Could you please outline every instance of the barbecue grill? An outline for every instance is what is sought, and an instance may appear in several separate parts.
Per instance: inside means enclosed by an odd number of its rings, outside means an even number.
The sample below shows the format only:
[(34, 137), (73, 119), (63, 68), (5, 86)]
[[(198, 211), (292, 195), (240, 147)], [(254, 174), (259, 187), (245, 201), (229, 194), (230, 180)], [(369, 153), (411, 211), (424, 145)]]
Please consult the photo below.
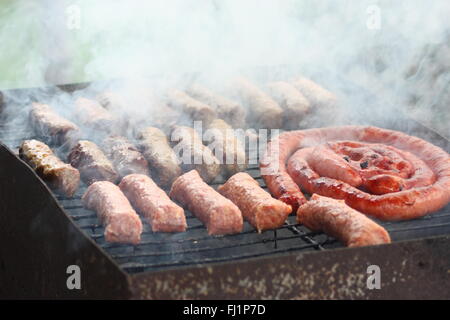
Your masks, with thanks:
[[(293, 214), (282, 227), (259, 234), (245, 221), (243, 233), (224, 236), (209, 236), (203, 224), (186, 210), (188, 232), (175, 234), (153, 233), (147, 223), (143, 223), (144, 229), (140, 245), (113, 244), (106, 242), (103, 236), (104, 227), (100, 225), (95, 213), (83, 208), (81, 198), (87, 186), (82, 186), (72, 199), (53, 194), (41, 179), (16, 154), (17, 148), (23, 139), (33, 138), (26, 129), (27, 124), (10, 123), (4, 118), (0, 122), (0, 239), (0, 296), (6, 298), (106, 298), (129, 299), (244, 299), (265, 298), (269, 299), (378, 298), (450, 298), (450, 205), (437, 212), (420, 219), (400, 222), (380, 222), (390, 233), (393, 243), (385, 245), (357, 248), (345, 248), (337, 241), (320, 232), (312, 232), (297, 223)], [(421, 137), (449, 151), (450, 143), (440, 135), (405, 116), (402, 120), (381, 126)], [(71, 290), (66, 286), (67, 268), (71, 265), (79, 265), (81, 272), (81, 290)], [(381, 270), (381, 289), (369, 289), (366, 284), (369, 265), (378, 265)], [(255, 163), (247, 168), (247, 172), (266, 188)], [(13, 92), (15, 96), (33, 96), (34, 89), (20, 89)], [(60, 87), (69, 91), (81, 88), (87, 84), (75, 84)], [(226, 182), (218, 178), (210, 184), (214, 187)], [(376, 119), (370, 119), (372, 125), (379, 125)]]

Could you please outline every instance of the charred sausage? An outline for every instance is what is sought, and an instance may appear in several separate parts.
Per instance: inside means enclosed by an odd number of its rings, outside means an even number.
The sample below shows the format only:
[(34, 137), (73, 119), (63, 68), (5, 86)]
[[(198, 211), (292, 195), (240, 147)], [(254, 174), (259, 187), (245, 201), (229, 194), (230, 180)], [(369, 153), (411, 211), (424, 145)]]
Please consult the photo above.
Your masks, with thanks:
[(68, 156), (68, 160), (73, 167), (77, 168), (80, 172), (82, 180), (89, 185), (97, 181), (105, 181), (116, 182), (119, 177), (112, 164), (100, 148), (93, 142), (85, 140), (80, 140), (73, 148)]
[(19, 152), (20, 157), (32, 167), (43, 180), (49, 183), (51, 187), (56, 189), (68, 197), (72, 197), (78, 188), (80, 181), (80, 175), (79, 171), (70, 165), (65, 163), (57, 157), (47, 145), (37, 140), (25, 140), (21, 145)]

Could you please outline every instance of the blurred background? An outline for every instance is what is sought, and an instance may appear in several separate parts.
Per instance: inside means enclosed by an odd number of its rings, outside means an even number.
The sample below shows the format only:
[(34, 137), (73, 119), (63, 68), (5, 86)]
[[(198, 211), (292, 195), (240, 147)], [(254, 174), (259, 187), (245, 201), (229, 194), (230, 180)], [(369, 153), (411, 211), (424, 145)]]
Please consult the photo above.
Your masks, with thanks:
[(356, 0), (328, 1), (323, 0), (209, 1), (192, 0), (176, 1), (99, 1), (0, 0), (0, 89), (34, 87), (50, 84), (58, 84), (115, 78), (178, 74), (185, 72), (206, 72), (224, 74), (248, 67), (287, 65), (299, 66), (325, 74), (342, 75), (354, 82), (382, 96), (393, 106), (406, 110), (409, 114), (448, 138), (450, 134), (450, 18), (450, 0), (425, 0), (375, 1)]

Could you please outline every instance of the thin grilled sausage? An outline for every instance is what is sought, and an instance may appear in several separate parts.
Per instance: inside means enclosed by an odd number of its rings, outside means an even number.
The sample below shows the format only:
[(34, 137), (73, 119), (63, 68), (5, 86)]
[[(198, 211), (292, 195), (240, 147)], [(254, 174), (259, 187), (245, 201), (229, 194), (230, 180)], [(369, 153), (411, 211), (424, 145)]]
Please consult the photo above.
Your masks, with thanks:
[(214, 92), (203, 86), (198, 84), (192, 84), (186, 91), (189, 95), (198, 100), (212, 107), (216, 112), (218, 118), (222, 119), (228, 123), (235, 128), (244, 128), (245, 124), (246, 112), (244, 108), (240, 104)]
[(170, 193), (170, 197), (187, 207), (197, 218), (205, 224), (210, 235), (218, 235), (238, 233), (242, 231), (243, 225), (242, 213), (236, 205), (228, 199), (224, 197), (203, 181), (197, 171), (192, 170), (176, 179), (172, 186)]
[(75, 115), (82, 124), (88, 127), (108, 132), (109, 133), (117, 133), (122, 130), (120, 129), (118, 118), (111, 113), (100, 105), (97, 101), (81, 97), (75, 101)]
[(355, 247), (390, 243), (390, 237), (387, 231), (381, 226), (357, 211), (346, 205), (344, 201), (321, 196), (314, 194), (309, 201), (298, 209), (297, 214), (297, 221), (313, 231), (322, 231), (331, 236), (339, 240), (349, 247)]
[(142, 230), (142, 223), (139, 217), (125, 196), (119, 188), (111, 182), (105, 181), (98, 181), (89, 186), (82, 198), (82, 202), (87, 209), (96, 211), (99, 219), (105, 226), (104, 236), (106, 241), (111, 242), (138, 244), (140, 241)]
[(72, 166), (76, 168), (80, 171), (81, 177), (84, 182), (89, 185), (97, 181), (105, 181), (116, 182), (118, 178), (118, 175), (114, 168), (113, 164), (109, 160), (100, 148), (93, 142), (85, 140), (80, 140), (74, 147), (69, 154), (68, 159)]
[(167, 137), (160, 129), (152, 127), (147, 127), (138, 134), (139, 145), (142, 150), (143, 154), (150, 166), (152, 173), (152, 177), (155, 177), (157, 182), (164, 187), (170, 187), (172, 183), (182, 172), (176, 155), (170, 146)]
[(213, 142), (208, 146), (213, 150), (215, 155), (224, 166), (225, 170), (228, 175), (231, 175), (241, 171), (244, 171), (247, 166), (247, 162), (244, 144), (238, 138), (230, 125), (228, 125), (223, 119), (215, 119), (210, 124), (207, 131), (207, 140)]
[(251, 177), (248, 173), (241, 172), (234, 175), (223, 185), (219, 187), (218, 191), (238, 206), (241, 211), (244, 218), (259, 231), (278, 228), (283, 224), (292, 210), (290, 206), (279, 200), (272, 198), (270, 194), (260, 187), (258, 182)]
[(193, 120), (202, 121), (206, 125), (210, 123), (216, 116), (216, 113), (212, 107), (208, 105), (193, 98), (183, 91), (175, 89), (172, 89), (167, 92), (167, 102), (169, 106), (176, 110), (180, 111), (188, 116)]
[(134, 173), (147, 175), (149, 174), (148, 163), (144, 157), (132, 143), (126, 138), (122, 136), (111, 136), (103, 140), (102, 147), (108, 157), (112, 162), (120, 178), (121, 178)]
[(132, 174), (123, 178), (119, 186), (135, 208), (147, 219), (152, 228), (152, 232), (182, 232), (186, 230), (187, 226), (184, 210), (170, 199), (165, 192), (156, 185), (151, 178), (145, 175), (137, 174)]
[(290, 83), (306, 97), (310, 103), (313, 108), (321, 108), (332, 107), (336, 105), (337, 101), (337, 97), (332, 93), (315, 82), (310, 79), (303, 77), (298, 77), (293, 80)]
[(79, 128), (72, 122), (60, 116), (47, 104), (33, 103), (31, 109), (29, 116), (30, 122), (37, 135), (51, 142), (59, 145), (68, 142), (72, 139), (76, 139), (77, 135), (79, 135)]
[(214, 155), (210, 149), (203, 144), (202, 140), (193, 128), (182, 126), (175, 126), (171, 136), (171, 141), (175, 143), (174, 150), (176, 154), (182, 153), (181, 158), (181, 166), (184, 171), (189, 171), (193, 169), (197, 170), (202, 178), (207, 182), (211, 182), (214, 178), (220, 174), (220, 162)]
[(243, 77), (239, 77), (233, 80), (232, 85), (233, 89), (242, 100), (244, 104), (248, 106), (249, 110), (247, 114), (249, 122), (253, 124), (258, 128), (271, 129), (280, 128), (282, 127), (283, 111), (276, 101), (274, 100), (267, 94), (247, 79)]
[(288, 82), (280, 81), (267, 83), (266, 87), (269, 94), (283, 109), (283, 128), (288, 129), (298, 129), (300, 123), (305, 116), (309, 112), (311, 105), (304, 95)]
[(70, 165), (65, 163), (57, 157), (47, 145), (37, 140), (26, 140), (22, 142), (19, 152), (20, 157), (32, 167), (43, 180), (49, 183), (51, 187), (56, 189), (68, 197), (72, 197), (78, 188), (80, 181), (80, 175), (79, 171)]

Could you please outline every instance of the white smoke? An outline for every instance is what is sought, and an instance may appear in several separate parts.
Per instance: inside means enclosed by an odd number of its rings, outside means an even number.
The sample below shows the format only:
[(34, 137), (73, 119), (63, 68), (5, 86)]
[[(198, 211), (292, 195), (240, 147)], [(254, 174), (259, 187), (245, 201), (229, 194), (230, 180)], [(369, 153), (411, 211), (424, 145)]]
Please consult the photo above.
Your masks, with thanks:
[(361, 1), (353, 0), (339, 1), (248, 0), (202, 1), (194, 0), (142, 1), (89, 1), (85, 0), (35, 1), (18, 0), (0, 6), (0, 40), (3, 48), (0, 59), (10, 72), (0, 73), (0, 87), (23, 87), (117, 78), (153, 77), (169, 86), (179, 82), (181, 76), (190, 75), (181, 82), (188, 82), (193, 73), (200, 73), (220, 83), (228, 75), (259, 67), (267, 68), (256, 74), (255, 81), (262, 82), (273, 77), (281, 78), (301, 72), (333, 90), (344, 93), (346, 105), (345, 111), (336, 116), (336, 122), (350, 122), (348, 112), (355, 113), (371, 101), (357, 96), (360, 87), (384, 98), (385, 102), (375, 105), (379, 113), (395, 116), (397, 108), (404, 106), (414, 87), (405, 78), (405, 72), (423, 51), (424, 46), (442, 42), (449, 27), (450, 2), (446, 0)]

